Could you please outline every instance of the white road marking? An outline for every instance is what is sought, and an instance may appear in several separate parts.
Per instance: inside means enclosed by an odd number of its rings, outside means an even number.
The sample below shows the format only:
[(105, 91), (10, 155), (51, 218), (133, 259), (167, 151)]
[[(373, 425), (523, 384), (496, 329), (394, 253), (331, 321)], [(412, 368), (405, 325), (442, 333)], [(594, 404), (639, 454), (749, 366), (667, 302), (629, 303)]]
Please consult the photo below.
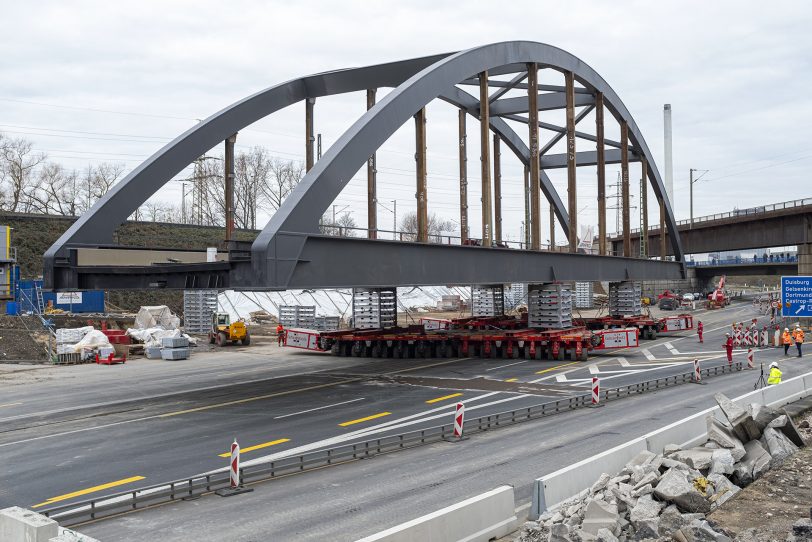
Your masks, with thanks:
[(663, 345), (673, 354), (677, 354), (681, 353), (669, 342), (667, 342)]
[(646, 358), (651, 361), (652, 360), (656, 360), (656, 358), (648, 349), (644, 348), (640, 350)]
[(351, 400), (332, 404), (310, 409), (288, 414), (280, 416), (274, 417), (274, 419), (280, 419), (298, 415), (316, 411), (342, 405), (364, 400), (366, 398), (359, 398)]
[(520, 364), (529, 362), (531, 360), (524, 360), (522, 361), (516, 362), (504, 365), (494, 367), (486, 369), (486, 372), (498, 369), (512, 366)]

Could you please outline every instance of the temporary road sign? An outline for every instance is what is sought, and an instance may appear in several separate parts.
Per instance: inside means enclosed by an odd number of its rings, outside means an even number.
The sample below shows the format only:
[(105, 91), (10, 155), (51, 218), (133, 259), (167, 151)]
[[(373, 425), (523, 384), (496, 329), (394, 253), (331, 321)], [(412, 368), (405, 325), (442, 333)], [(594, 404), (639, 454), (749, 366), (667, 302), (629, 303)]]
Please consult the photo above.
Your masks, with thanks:
[(784, 316), (792, 317), (812, 317), (812, 277), (808, 276), (781, 276), (781, 298)]
[(595, 377), (592, 377), (592, 405), (598, 405), (600, 401), (600, 385), (599, 378)]

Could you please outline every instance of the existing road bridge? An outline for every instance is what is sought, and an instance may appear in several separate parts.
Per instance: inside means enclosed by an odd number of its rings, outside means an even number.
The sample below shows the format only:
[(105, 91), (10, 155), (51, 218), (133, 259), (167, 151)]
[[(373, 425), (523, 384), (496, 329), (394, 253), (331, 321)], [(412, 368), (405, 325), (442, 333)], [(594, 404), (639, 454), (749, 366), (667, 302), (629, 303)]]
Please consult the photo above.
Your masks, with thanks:
[[(534, 42), (518, 41), (490, 44), (463, 51), (377, 65), (326, 72), (302, 77), (268, 88), (231, 105), (186, 131), (136, 168), (104, 196), (46, 252), (44, 277), (48, 288), (199, 288), (276, 289), (538, 282), (561, 280), (613, 280), (676, 279), (684, 276), (680, 235), (651, 152), (628, 109), (607, 82), (582, 60), (556, 47)], [(223, 141), (225, 145), (226, 242), (216, 262), (207, 262), (205, 253), (134, 249), (111, 245), (114, 229), (192, 161)], [(234, 144), (238, 131), (275, 112), (300, 103), (304, 106), (306, 174), (251, 245), (242, 245), (232, 240)], [(430, 243), (427, 233), (426, 140), (426, 105), (437, 99), (459, 109), (461, 245), (451, 246)], [(416, 191), (418, 226), (414, 243), (380, 239), (377, 234), (375, 152), (399, 128), (413, 119), (416, 137)], [(597, 167), (599, 234), (606, 237), (605, 164), (622, 165), (624, 239), (622, 256), (577, 253), (577, 167)], [(629, 217), (629, 168), (639, 162), (642, 176), (651, 186), (659, 207), (660, 252), (674, 255), (673, 261), (632, 257)], [(526, 218), (528, 234), (522, 249), (506, 249), (502, 240), (498, 146), (505, 145), (525, 167)], [(357, 171), (366, 166), (368, 182), (368, 234), (366, 239), (337, 237), (319, 234), (319, 219)], [(314, 161), (314, 112), (317, 98), (352, 92), (366, 93), (366, 110), (318, 160)], [(466, 120), (469, 115), (478, 121), (483, 203), (481, 241), (468, 238)], [(541, 241), (541, 194), (568, 238), (568, 252), (544, 250)], [(567, 168), (567, 203), (562, 202), (545, 171), (556, 168)], [(565, 110), (565, 127), (540, 120), (539, 112)], [(619, 125), (620, 142), (604, 138), (605, 114)], [(539, 84), (539, 72), (559, 74), (561, 85)], [(594, 111), (594, 129), (576, 129), (576, 125)], [(525, 139), (511, 127), (517, 124), (527, 126)], [(394, 88), (377, 102), (377, 88)], [(539, 129), (555, 134), (549, 141), (541, 141)], [(561, 140), (567, 145), (565, 153), (554, 153)]]
[[(717, 214), (679, 221), (677, 227), (685, 254), (696, 254), (775, 247), (798, 246), (798, 253), (796, 261), (785, 258), (759, 258), (749, 261), (723, 260), (711, 265), (696, 266), (697, 277), (712, 273), (716, 274), (749, 275), (812, 274), (812, 199), (802, 199)], [(660, 232), (655, 228), (648, 230), (648, 246), (650, 256), (660, 256), (660, 244), (655, 242)], [(622, 235), (610, 239), (613, 253), (622, 252), (623, 242)], [(631, 242), (634, 251), (639, 251), (640, 231), (635, 229), (631, 234)], [(674, 254), (668, 248), (667, 255)]]

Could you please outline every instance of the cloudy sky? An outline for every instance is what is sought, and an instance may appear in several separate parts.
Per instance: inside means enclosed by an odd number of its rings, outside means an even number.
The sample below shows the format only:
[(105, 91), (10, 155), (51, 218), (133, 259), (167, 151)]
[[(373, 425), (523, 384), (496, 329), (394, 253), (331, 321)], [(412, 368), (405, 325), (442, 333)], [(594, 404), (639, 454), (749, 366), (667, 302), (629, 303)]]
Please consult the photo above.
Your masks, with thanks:
[[(701, 1), (569, 1), (455, 2), (429, 1), (367, 2), (179, 1), (109, 2), (89, 1), (5, 2), (0, 40), (0, 132), (30, 139), (53, 160), (78, 169), (103, 161), (121, 161), (129, 170), (198, 120), (253, 92), (300, 75), (464, 49), (487, 43), (519, 39), (546, 42), (570, 51), (597, 70), (619, 94), (635, 118), (663, 172), (662, 104), (673, 105), (676, 217), (688, 217), (688, 168), (710, 170), (696, 186), (695, 216), (812, 196), (808, 172), (812, 159), (808, 133), (812, 112), (809, 84), (812, 77), (812, 5), (806, 2)], [(429, 209), (443, 217), (457, 219), (456, 112), (449, 106), (437, 102), (428, 107)], [(413, 131), (410, 123), (388, 141), (379, 154), (379, 227), (391, 229), (393, 200), (400, 214), (414, 207)], [(304, 117), (302, 105), (264, 119), (239, 134), (238, 151), (261, 145), (280, 158), (302, 160)], [(315, 129), (328, 147), (366, 108), (361, 93), (318, 100)], [(505, 237), (519, 238), (523, 211), (520, 163), (503, 150)], [(597, 223), (594, 167), (579, 169), (579, 217), (582, 224)], [(365, 225), (365, 179), (362, 171), (334, 203)], [(478, 147), (469, 145), (469, 165), (472, 235), (478, 235)], [(180, 203), (180, 182), (171, 182), (154, 198)], [(565, 169), (551, 174), (565, 202)], [(543, 121), (563, 123), (561, 114), (541, 114)], [(543, 82), (557, 82), (558, 74), (544, 74)], [(613, 183), (618, 168), (610, 166), (607, 177)], [(476, 143), (473, 119), (468, 124), (472, 143)], [(617, 128), (607, 128), (607, 137), (617, 138)], [(609, 213), (609, 231), (614, 230), (614, 210)], [(584, 141), (578, 150), (595, 148)]]

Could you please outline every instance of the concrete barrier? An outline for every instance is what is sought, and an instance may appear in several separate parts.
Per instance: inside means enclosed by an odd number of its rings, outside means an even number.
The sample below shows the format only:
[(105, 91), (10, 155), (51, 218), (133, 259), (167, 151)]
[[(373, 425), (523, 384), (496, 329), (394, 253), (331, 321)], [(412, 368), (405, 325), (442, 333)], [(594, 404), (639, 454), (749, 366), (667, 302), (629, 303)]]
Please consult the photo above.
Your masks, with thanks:
[[(628, 443), (616, 447), (544, 476), (535, 480), (529, 519), (535, 519), (548, 509), (552, 509), (589, 488), (602, 473), (614, 474), (621, 470), (625, 464), (643, 450), (660, 453), (667, 444), (677, 444), (683, 447), (695, 446), (704, 442), (707, 437), (706, 415), (712, 415), (723, 421), (725, 417), (717, 405), (645, 435)], [(739, 405), (745, 407), (750, 403), (757, 402), (776, 408), (812, 395), (812, 372), (787, 380), (779, 385), (756, 390), (733, 399)]]
[(362, 539), (357, 542), (410, 542), (416, 540), (428, 542), (484, 542), (507, 535), (516, 528), (517, 520), (514, 510), (514, 492), (512, 486), (502, 486), (485, 493)]
[(0, 541), (5, 542), (47, 542), (51, 539), (58, 536), (58, 526), (57, 522), (41, 514), (18, 507), (10, 507), (0, 511)]
[(613, 448), (535, 480), (533, 490), (530, 517), (535, 518), (549, 508), (587, 489), (604, 473), (613, 473), (622, 469), (630, 458), (647, 449), (645, 437), (641, 437)]

